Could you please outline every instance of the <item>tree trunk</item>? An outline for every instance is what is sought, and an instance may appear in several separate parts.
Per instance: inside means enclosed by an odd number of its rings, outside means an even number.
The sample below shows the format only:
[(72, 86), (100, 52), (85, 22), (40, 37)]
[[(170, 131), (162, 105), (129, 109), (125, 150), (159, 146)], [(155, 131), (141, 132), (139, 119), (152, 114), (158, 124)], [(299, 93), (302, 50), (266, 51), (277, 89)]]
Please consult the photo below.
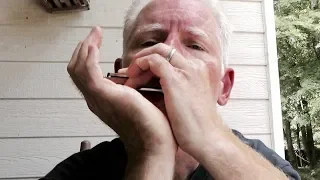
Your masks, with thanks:
[(311, 156), (308, 145), (307, 140), (307, 138), (306, 127), (304, 126), (301, 127), (302, 141), (304, 148), (307, 158), (307, 159), (310, 163), (311, 157)]
[(297, 126), (296, 135), (298, 148), (301, 149), (301, 145), (300, 136), (300, 127), (298, 123)]
[(291, 134), (290, 121), (286, 120), (284, 120), (285, 128), (286, 139), (288, 148), (288, 153), (289, 161), (290, 161), (292, 166), (296, 169), (297, 169), (297, 163), (294, 151), (292, 140)]
[(298, 154), (300, 157), (299, 156), (298, 158), (299, 162), (298, 160), (298, 166), (302, 167), (304, 166), (303, 163), (302, 159), (300, 158), (301, 156), (302, 158), (301, 149), (300, 132), (300, 127), (298, 123), (297, 125), (296, 136), (298, 148)]
[(307, 135), (307, 143), (308, 149), (310, 156), (310, 160), (309, 158), (310, 164), (310, 165), (312, 169), (315, 168), (316, 164), (315, 150), (314, 143), (312, 127), (311, 121), (306, 127)]

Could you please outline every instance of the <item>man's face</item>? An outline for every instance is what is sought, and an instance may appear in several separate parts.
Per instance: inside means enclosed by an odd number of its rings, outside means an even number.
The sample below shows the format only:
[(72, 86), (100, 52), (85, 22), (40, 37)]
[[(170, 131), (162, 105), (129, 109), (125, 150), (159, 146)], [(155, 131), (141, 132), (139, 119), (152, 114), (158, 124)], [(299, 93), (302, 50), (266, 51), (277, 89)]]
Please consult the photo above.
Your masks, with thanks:
[(142, 10), (138, 16), (136, 25), (129, 41), (128, 49), (123, 66), (126, 67), (131, 63), (132, 56), (144, 48), (149, 47), (158, 43), (164, 43), (177, 49), (185, 58), (190, 59), (197, 58), (206, 61), (212, 61), (217, 63), (217, 68), (221, 65), (219, 60), (220, 54), (220, 49), (216, 33), (216, 21), (210, 9), (202, 2), (198, 0), (154, 0)]
[(216, 87), (220, 89), (222, 84), (221, 79), (222, 71), (221, 73), (220, 50), (216, 28), (217, 24), (210, 8), (201, 1), (197, 0), (152, 0), (140, 13), (137, 18), (135, 26), (128, 45), (128, 49), (126, 53), (123, 57), (123, 67), (128, 67), (132, 61), (132, 57), (137, 53), (143, 49), (154, 45), (158, 43), (164, 43), (174, 48), (187, 59), (199, 59), (205, 61), (212, 61), (215, 65), (215, 72), (213, 72), (216, 77), (216, 81), (211, 83)]

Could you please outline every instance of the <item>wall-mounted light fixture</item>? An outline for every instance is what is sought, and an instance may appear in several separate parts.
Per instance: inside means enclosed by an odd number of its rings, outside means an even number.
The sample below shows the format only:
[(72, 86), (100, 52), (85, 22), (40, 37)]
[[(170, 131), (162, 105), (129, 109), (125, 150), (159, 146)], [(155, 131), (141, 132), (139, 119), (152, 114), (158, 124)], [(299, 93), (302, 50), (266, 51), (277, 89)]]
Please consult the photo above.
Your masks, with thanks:
[(48, 12), (53, 13), (69, 11), (80, 11), (89, 10), (90, 8), (90, 0), (41, 0), (43, 4), (46, 8)]

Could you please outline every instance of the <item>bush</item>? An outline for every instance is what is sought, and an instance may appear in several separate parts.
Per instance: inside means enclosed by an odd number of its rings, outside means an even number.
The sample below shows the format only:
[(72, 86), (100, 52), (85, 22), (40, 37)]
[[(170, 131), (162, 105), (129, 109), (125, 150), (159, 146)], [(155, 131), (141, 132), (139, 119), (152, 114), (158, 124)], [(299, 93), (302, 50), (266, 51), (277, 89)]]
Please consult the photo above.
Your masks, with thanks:
[(318, 166), (314, 169), (313, 170), (309, 168), (299, 168), (298, 171), (300, 175), (302, 180), (319, 180), (320, 178), (320, 166), (318, 162)]

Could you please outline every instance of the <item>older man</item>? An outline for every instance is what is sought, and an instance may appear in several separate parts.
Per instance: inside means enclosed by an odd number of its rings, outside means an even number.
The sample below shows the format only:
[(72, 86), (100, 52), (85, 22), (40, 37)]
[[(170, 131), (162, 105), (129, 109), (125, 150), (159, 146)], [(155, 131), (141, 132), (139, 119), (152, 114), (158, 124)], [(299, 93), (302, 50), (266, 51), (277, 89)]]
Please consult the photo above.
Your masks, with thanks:
[[(245, 139), (240, 133), (225, 126), (216, 109), (216, 104), (225, 105), (228, 101), (234, 80), (234, 71), (226, 66), (226, 50), (229, 33), (223, 14), (217, 3), (210, 0), (147, 0), (134, 2), (127, 14), (124, 31), (123, 55), (121, 61), (116, 61), (115, 70), (120, 73), (126, 74), (129, 78), (124, 85), (120, 85), (109, 79), (105, 78), (99, 65), (99, 50), (102, 35), (101, 28), (95, 27), (84, 41), (79, 43), (68, 66), (68, 72), (76, 85), (84, 96), (90, 110), (115, 131), (121, 137), (109, 142), (103, 142), (92, 149), (75, 154), (59, 164), (43, 179), (153, 179), (187, 179), (198, 180), (221, 179), (300, 179), (297, 173), (288, 162), (279, 157), (276, 153), (268, 148), (261, 141)], [(136, 91), (140, 87), (157, 77), (163, 93)]]

